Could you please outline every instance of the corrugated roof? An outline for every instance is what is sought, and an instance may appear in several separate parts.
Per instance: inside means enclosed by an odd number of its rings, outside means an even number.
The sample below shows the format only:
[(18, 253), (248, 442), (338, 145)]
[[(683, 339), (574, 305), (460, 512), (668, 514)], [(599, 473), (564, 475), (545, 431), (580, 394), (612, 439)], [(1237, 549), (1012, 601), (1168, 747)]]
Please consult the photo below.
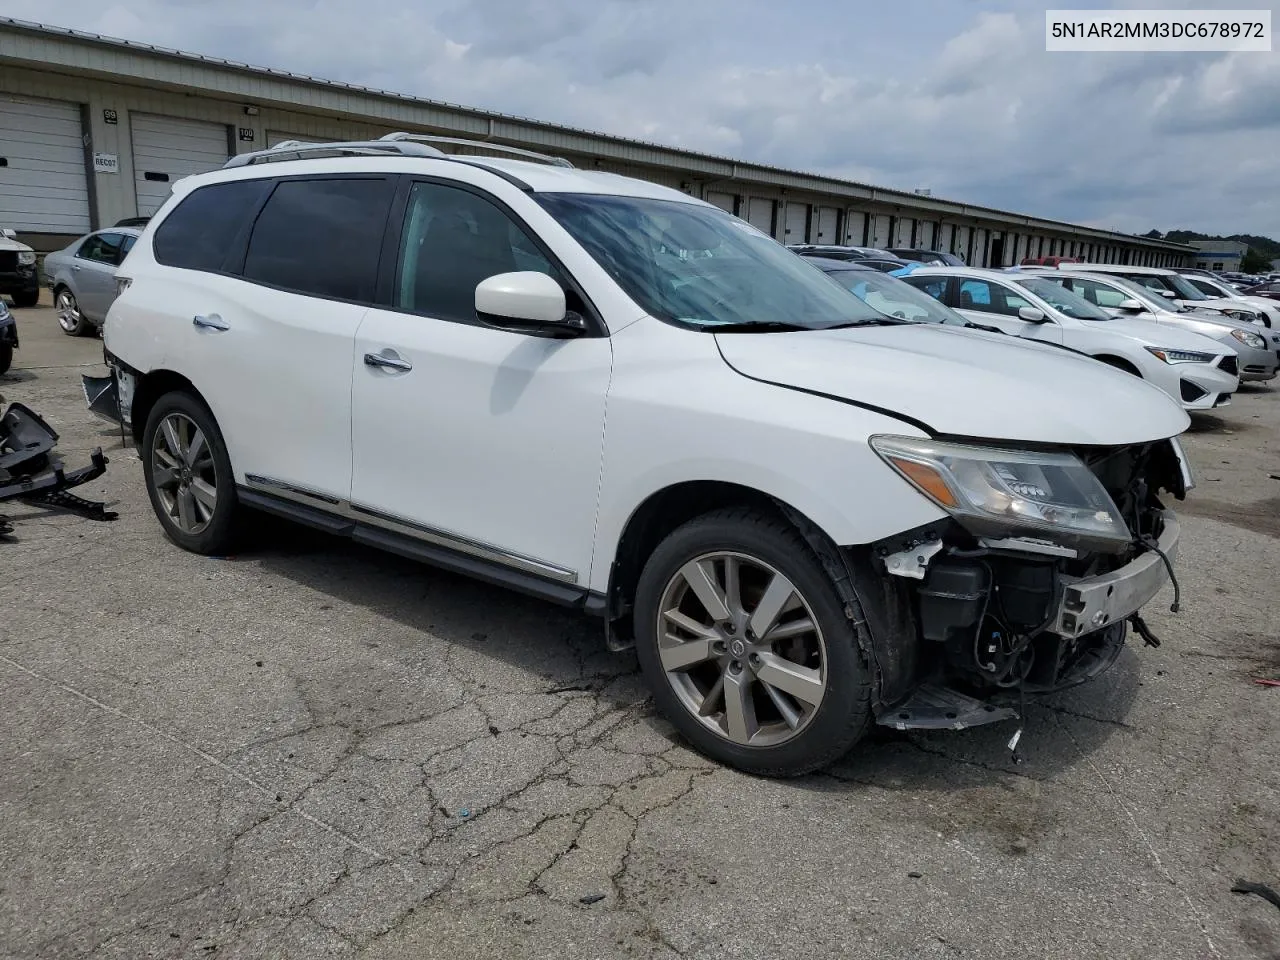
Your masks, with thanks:
[[(813, 192), (824, 192), (823, 182), (838, 190), (870, 191), (874, 198), (942, 215), (952, 211), (963, 216), (1015, 218), (1030, 226), (1037, 225), (1066, 232), (1105, 236), (1142, 245), (1186, 252), (1190, 249), (1185, 245), (1139, 237), (1125, 233), (932, 196), (927, 197), (894, 188), (888, 188), (832, 176), (695, 151), (659, 143), (436, 100), (361, 85), (329, 80), (299, 73), (78, 30), (0, 16), (0, 27), (47, 37), (62, 37), (98, 46), (138, 52), (149, 56), (187, 63), (198, 63), (259, 77), (272, 77), (322, 89), (359, 94), (429, 108), (449, 110), (477, 119), (523, 125), (552, 133), (568, 133), (602, 142), (653, 151), (672, 157), (733, 167), (732, 178), (757, 179), (753, 173), (814, 181)], [(633, 157), (621, 159), (644, 163)]]

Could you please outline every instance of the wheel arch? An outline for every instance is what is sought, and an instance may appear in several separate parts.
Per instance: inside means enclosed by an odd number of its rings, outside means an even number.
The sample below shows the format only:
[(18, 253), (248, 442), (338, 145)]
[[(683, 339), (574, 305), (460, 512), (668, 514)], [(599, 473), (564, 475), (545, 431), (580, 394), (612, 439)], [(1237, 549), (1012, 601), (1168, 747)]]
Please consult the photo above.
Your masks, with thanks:
[(1123, 357), (1117, 355), (1105, 353), (1093, 354), (1094, 359), (1111, 366), (1142, 378), (1143, 375), (1137, 366), (1131, 361)]
[(157, 369), (138, 377), (134, 392), (130, 409), (131, 430), (136, 444), (141, 444), (147, 421), (157, 401), (165, 394), (176, 391), (188, 393), (208, 407), (208, 403), (191, 381), (177, 372), (166, 369)]
[(624, 649), (635, 642), (632, 614), (638, 581), (646, 561), (658, 544), (675, 529), (698, 516), (727, 507), (750, 507), (778, 517), (796, 529), (807, 541), (833, 581), (856, 632), (864, 657), (869, 661), (873, 676), (873, 709), (877, 715), (908, 692), (917, 673), (918, 635), (908, 597), (896, 579), (876, 572), (869, 547), (841, 547), (806, 514), (777, 497), (745, 485), (724, 481), (699, 480), (674, 483), (652, 493), (629, 515), (617, 544), (602, 608), (606, 621), (606, 637), (611, 649)]

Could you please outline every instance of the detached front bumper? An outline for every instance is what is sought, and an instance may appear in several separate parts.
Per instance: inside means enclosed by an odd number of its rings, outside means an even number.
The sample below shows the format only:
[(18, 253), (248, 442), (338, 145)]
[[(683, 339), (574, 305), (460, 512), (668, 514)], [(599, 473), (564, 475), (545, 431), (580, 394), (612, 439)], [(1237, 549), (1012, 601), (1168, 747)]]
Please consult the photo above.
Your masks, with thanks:
[[(1104, 575), (1067, 582), (1053, 630), (1064, 637), (1075, 638), (1123, 620), (1136, 613), (1157, 594), (1169, 580), (1168, 570), (1160, 556), (1154, 551), (1148, 551), (1117, 570)], [(1180, 528), (1173, 511), (1164, 510), (1163, 515), (1163, 530), (1158, 541), (1159, 550), (1173, 563), (1177, 557), (1180, 539)]]

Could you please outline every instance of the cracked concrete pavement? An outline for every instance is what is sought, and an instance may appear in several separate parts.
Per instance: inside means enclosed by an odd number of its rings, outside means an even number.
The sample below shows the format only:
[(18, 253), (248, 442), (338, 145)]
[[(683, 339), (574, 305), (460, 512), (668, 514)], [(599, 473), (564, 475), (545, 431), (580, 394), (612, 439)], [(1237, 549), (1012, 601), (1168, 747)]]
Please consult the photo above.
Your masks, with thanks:
[(0, 958), (563, 958), (1007, 957), (1278, 958), (1280, 912), (1260, 898), (1228, 892), (1237, 877), (1280, 887), (1280, 691), (1251, 681), (1280, 675), (1280, 617), (1274, 605), (1280, 556), (1280, 468), (1280, 389), (1245, 388), (1231, 406), (1199, 420), (1186, 443), (1203, 481), (1184, 510), (1183, 613), (1169, 615), (1167, 595), (1150, 610), (1160, 649), (1130, 649), (1099, 682), (1030, 706), (1020, 766), (1009, 760), (1010, 723), (958, 733), (878, 734), (824, 773), (788, 782), (758, 780), (712, 765), (688, 749), (652, 710), (630, 654), (607, 654), (597, 625), (558, 608), (266, 519), (252, 549), (229, 559), (194, 558), (167, 543), (150, 512), (135, 455), (84, 409), (77, 376), (100, 367), (100, 343), (64, 337), (47, 308), (17, 311), (24, 345), (0, 393), (29, 404), (55, 425), (70, 463), (102, 444), (113, 463), (85, 493), (112, 501), (121, 519), (105, 524), (9, 504), (16, 540), (0, 545)]

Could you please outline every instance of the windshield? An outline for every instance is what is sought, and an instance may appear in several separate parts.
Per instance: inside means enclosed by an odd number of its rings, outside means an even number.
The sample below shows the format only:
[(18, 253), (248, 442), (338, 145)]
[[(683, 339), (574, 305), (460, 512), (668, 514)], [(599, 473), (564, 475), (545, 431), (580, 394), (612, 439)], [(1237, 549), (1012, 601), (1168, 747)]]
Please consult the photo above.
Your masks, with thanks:
[(1030, 291), (1066, 316), (1077, 319), (1093, 321), (1111, 320), (1110, 314), (1052, 280), (1036, 277), (1026, 277), (1015, 280), (1017, 284)]
[(869, 270), (835, 270), (827, 272), (829, 276), (877, 311), (895, 317), (916, 322), (962, 325), (968, 323), (963, 317), (929, 295), (889, 275)]
[(1180, 298), (1190, 300), (1205, 300), (1210, 298), (1184, 278), (1176, 274), (1162, 277), (1178, 294)]
[(882, 317), (811, 264), (745, 222), (721, 210), (685, 202), (593, 194), (541, 194), (536, 199), (562, 225), (641, 308), (659, 319), (696, 329), (712, 330), (723, 325), (819, 329), (838, 325), (884, 322)]
[[(1162, 296), (1150, 287), (1144, 284), (1125, 277), (1115, 276), (1108, 276), (1107, 280), (1113, 280), (1116, 284), (1124, 287), (1131, 291), (1136, 299), (1150, 310), (1161, 312), (1188, 312), (1190, 308), (1183, 307), (1175, 301)], [(1165, 289), (1162, 285), (1159, 289)]]

